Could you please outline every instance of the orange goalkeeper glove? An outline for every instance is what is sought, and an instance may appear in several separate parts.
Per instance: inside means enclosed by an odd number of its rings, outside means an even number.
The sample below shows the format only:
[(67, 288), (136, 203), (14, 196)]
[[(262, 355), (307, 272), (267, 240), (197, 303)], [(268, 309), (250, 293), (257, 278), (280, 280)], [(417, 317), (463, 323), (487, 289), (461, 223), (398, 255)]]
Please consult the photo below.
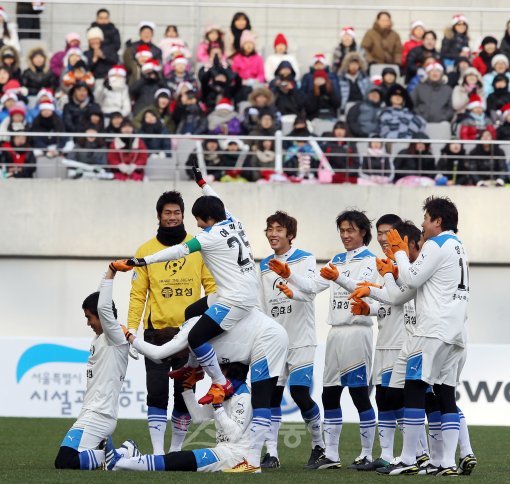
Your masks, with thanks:
[(335, 281), (339, 276), (339, 272), (337, 268), (337, 267), (330, 262), (330, 263), (322, 268), (321, 267), (320, 273), (321, 277), (322, 277), (327, 280)]
[(198, 381), (202, 380), (204, 377), (204, 371), (201, 366), (196, 368), (193, 368), (191, 373), (182, 383), (183, 388), (187, 390), (188, 389), (192, 389)]
[(359, 299), (370, 296), (370, 287), (366, 286), (359, 286), (349, 295), (348, 299)]
[(121, 271), (121, 272), (125, 272), (129, 271), (133, 269), (133, 266), (127, 265), (127, 259), (122, 259), (124, 260), (117, 260), (109, 264), (110, 269), (114, 272)]
[(276, 259), (271, 259), (268, 263), (268, 268), (277, 274), (281, 277), (285, 279), (289, 278), (291, 274), (291, 272), (290, 268), (288, 264)]
[(388, 231), (387, 236), (388, 243), (390, 246), (391, 250), (395, 255), (399, 251), (404, 251), (409, 258), (408, 238), (406, 235), (403, 240), (400, 235), (396, 229), (391, 229), (393, 230)]
[(381, 259), (377, 258), (376, 261), (377, 268), (379, 273), (383, 278), (385, 274), (390, 273), (391, 273), (396, 281), (398, 278), (398, 267), (394, 265), (392, 261), (389, 259)]
[(369, 316), (370, 312), (370, 307), (367, 303), (360, 299), (356, 298), (354, 298), (351, 302), (351, 313), (354, 315), (360, 315)]
[(279, 290), (285, 294), (285, 296), (292, 300), (294, 293), (293, 292), (287, 285), (283, 283), (280, 283), (276, 285), (276, 286)]
[(368, 281), (365, 281), (357, 283), (357, 286), (362, 287), (369, 287), (382, 288), (382, 286), (376, 283), (373, 283)]

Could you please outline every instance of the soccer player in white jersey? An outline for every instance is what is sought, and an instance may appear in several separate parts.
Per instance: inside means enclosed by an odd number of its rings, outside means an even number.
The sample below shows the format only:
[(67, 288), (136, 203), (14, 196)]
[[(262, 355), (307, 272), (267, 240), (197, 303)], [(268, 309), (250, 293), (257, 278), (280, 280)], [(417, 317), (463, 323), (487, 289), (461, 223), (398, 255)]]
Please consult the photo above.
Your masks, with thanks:
[[(104, 463), (104, 450), (98, 448), (103, 440), (113, 433), (116, 427), (119, 404), (119, 396), (127, 370), (129, 345), (117, 320), (117, 311), (112, 299), (112, 285), (116, 270), (111, 264), (100, 284), (100, 291), (90, 294), (83, 302), (82, 306), (87, 322), (96, 335), (91, 343), (90, 354), (86, 367), (87, 385), (82, 408), (77, 420), (63, 439), (55, 463), (56, 469), (71, 469), (94, 470)], [(132, 447), (132, 443), (127, 440), (119, 451), (126, 455)]]
[[(198, 226), (204, 230), (194, 238), (182, 244), (172, 246), (143, 258), (132, 258), (127, 261), (128, 265), (139, 266), (183, 258), (194, 252), (200, 251), (207, 267), (215, 279), (217, 290), (214, 296), (208, 296), (208, 308), (190, 333), (188, 341), (193, 355), (212, 380), (212, 385), (206, 395), (198, 401), (202, 404), (209, 404), (215, 395), (222, 394), (226, 396), (232, 392), (232, 387), (221, 371), (214, 350), (208, 341), (233, 327), (258, 304), (259, 283), (255, 264), (243, 226), (233, 215), (226, 211), (224, 205), (215, 192), (205, 181), (197, 166), (193, 166), (197, 183), (202, 189), (205, 195), (195, 201), (192, 210)], [(187, 366), (173, 373), (185, 376), (190, 370), (191, 358)], [(264, 420), (270, 421), (270, 415), (264, 415)]]
[(192, 389), (198, 380), (203, 379), (203, 369), (196, 369), (182, 382), (183, 390), (182, 395), (192, 419), (195, 424), (214, 421), (216, 428), (216, 446), (211, 448), (204, 448), (193, 450), (170, 452), (164, 455), (143, 455), (127, 458), (116, 451), (110, 439), (106, 447), (106, 458), (107, 470), (148, 471), (175, 471), (206, 472), (227, 471), (246, 461), (250, 446), (250, 424), (252, 416), (252, 410), (249, 390), (246, 383), (246, 379), (249, 367), (241, 363), (233, 363), (221, 364), (222, 370), (232, 383), (235, 392), (222, 402), (199, 406)]
[(375, 413), (370, 401), (368, 388), (372, 363), (372, 350), (373, 346), (372, 319), (368, 316), (351, 314), (348, 296), (355, 289), (357, 282), (365, 281), (374, 282), (378, 277), (374, 255), (366, 248), (372, 238), (370, 221), (364, 213), (356, 210), (342, 212), (336, 219), (336, 225), (346, 251), (336, 255), (314, 280), (293, 273), (289, 265), (274, 259), (269, 262), (269, 267), (286, 280), (294, 298), (303, 299), (303, 294), (315, 294), (330, 288), (330, 302), (328, 322), (331, 326), (327, 339), (322, 398), (324, 409), (325, 456), (314, 465), (316, 469), (340, 468), (339, 441), (342, 428), (342, 412), (340, 404), (341, 392), (347, 387), (360, 416), (360, 436), (362, 448), (360, 456), (356, 458), (350, 468), (357, 469), (372, 461), (372, 450), (375, 433)]
[(312, 437), (312, 450), (307, 466), (313, 466), (324, 453), (324, 445), (319, 407), (309, 394), (313, 379), (313, 367), (316, 344), (314, 294), (310, 294), (307, 301), (290, 300), (279, 288), (279, 283), (286, 281), (269, 269), (268, 264), (270, 260), (276, 259), (288, 264), (293, 273), (312, 279), (315, 277), (316, 261), (314, 255), (291, 246), (297, 234), (297, 220), (284, 212), (278, 211), (267, 218), (265, 234), (274, 253), (260, 262), (261, 286), (261, 307), (266, 314), (272, 317), (285, 328), (289, 337), (289, 350), (285, 367), (278, 380), (276, 390), (273, 394), (271, 406), (271, 429), (266, 440), (267, 452), (261, 464), (262, 468), (280, 468), (277, 445), (282, 413), (281, 406), (285, 385), (289, 383), (290, 395), (300, 410), (303, 418)]
[[(248, 314), (228, 331), (222, 333), (209, 341), (219, 360), (223, 362), (239, 362), (250, 366), (251, 378), (251, 403), (253, 411), (253, 417), (250, 424), (250, 444), (246, 457), (246, 461), (236, 468), (234, 472), (260, 472), (260, 459), (265, 437), (270, 427), (270, 419), (264, 419), (260, 415), (270, 415), (270, 406), (271, 396), (276, 386), (278, 376), (282, 373), (287, 355), (288, 343), (288, 337), (285, 330), (276, 322), (264, 314), (257, 308), (252, 308)], [(141, 338), (137, 338), (124, 328), (127, 339), (138, 351), (157, 363), (163, 359), (179, 353), (188, 347), (189, 335), (200, 321), (199, 317), (194, 317), (187, 321), (181, 326), (178, 334), (170, 341), (160, 346), (149, 344)], [(223, 395), (214, 395), (214, 402), (218, 403), (222, 402)], [(193, 368), (184, 380), (197, 370)]]
[(455, 400), (455, 388), (458, 378), (458, 371), (464, 354), (469, 284), (467, 255), (461, 242), (457, 237), (458, 213), (456, 206), (447, 198), (430, 197), (424, 201), (424, 220), (422, 225), (425, 242), (417, 260), (412, 265), (406, 252), (407, 246), (396, 230), (388, 232), (388, 242), (395, 256), (400, 277), (407, 286), (417, 291), (416, 300), (417, 321), (414, 335), (411, 339), (406, 370), (403, 451), (399, 460), (378, 472), (393, 475), (416, 473), (415, 455), (420, 425), (424, 424), (425, 410), (425, 396), (428, 385), (433, 385), (441, 410), (441, 430), (443, 441), (442, 465), (436, 476), (454, 476), (459, 474), (454, 459), (459, 436), (459, 415)]

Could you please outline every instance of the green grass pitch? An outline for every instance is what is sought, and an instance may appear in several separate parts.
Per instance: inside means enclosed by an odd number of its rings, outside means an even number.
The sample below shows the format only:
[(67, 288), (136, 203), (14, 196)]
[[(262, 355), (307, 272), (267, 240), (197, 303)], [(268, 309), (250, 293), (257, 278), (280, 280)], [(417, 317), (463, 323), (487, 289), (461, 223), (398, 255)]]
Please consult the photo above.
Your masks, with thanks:
[[(297, 483), (350, 482), (365, 483), (418, 480), (422, 482), (430, 482), (437, 478), (417, 476), (390, 477), (353, 471), (346, 468), (356, 456), (360, 448), (358, 425), (344, 424), (341, 443), (341, 455), (344, 468), (337, 470), (311, 471), (303, 468), (310, 454), (310, 443), (303, 424), (284, 424), (280, 437), (280, 457), (283, 468), (264, 472), (260, 475), (151, 472), (153, 473), (87, 471), (56, 471), (52, 465), (61, 441), (73, 421), (68, 419), (0, 418), (0, 483), (35, 483), (144, 482), (212, 483), (246, 481)], [(508, 442), (510, 435), (510, 427), (470, 427), (471, 439), (478, 461), (478, 466), (471, 476), (458, 478), (465, 483), (510, 483)], [(151, 447), (146, 422), (138, 420), (120, 420), (113, 438), (116, 446), (129, 438), (136, 440), (142, 452), (148, 452)], [(191, 428), (193, 442), (184, 444), (186, 449), (201, 447), (200, 443), (213, 444), (211, 424), (195, 433)], [(397, 436), (395, 449), (401, 449), (401, 437)], [(376, 441), (374, 455), (378, 455), (379, 447)]]

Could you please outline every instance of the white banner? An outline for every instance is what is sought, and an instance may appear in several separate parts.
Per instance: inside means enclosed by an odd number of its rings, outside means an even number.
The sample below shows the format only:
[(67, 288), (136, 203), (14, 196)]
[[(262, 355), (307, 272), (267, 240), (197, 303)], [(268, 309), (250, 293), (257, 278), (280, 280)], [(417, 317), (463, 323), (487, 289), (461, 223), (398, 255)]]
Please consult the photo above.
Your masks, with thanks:
[[(86, 385), (85, 364), (89, 355), (90, 339), (80, 338), (39, 339), (19, 338), (1, 338), (2, 378), (2, 392), (7, 398), (0, 399), (0, 416), (23, 417), (76, 417), (80, 410)], [(506, 361), (510, 352), (510, 345), (473, 345), (469, 347), (467, 360), (458, 389), (458, 403), (470, 425), (510, 425), (510, 380), (508, 371), (502, 362)], [(119, 401), (120, 409), (119, 418), (144, 419), (146, 414), (145, 368), (142, 356), (138, 361), (130, 359), (128, 370)], [(313, 386), (313, 398), (321, 407), (322, 379), (325, 346), (321, 344), (317, 348)], [(301, 421), (299, 411), (286, 390), (282, 407), (284, 421)], [(342, 397), (342, 406), (344, 421), (357, 423), (358, 417), (347, 390)], [(207, 391), (208, 382), (201, 382), (197, 393)], [(169, 415), (172, 405), (170, 397)]]

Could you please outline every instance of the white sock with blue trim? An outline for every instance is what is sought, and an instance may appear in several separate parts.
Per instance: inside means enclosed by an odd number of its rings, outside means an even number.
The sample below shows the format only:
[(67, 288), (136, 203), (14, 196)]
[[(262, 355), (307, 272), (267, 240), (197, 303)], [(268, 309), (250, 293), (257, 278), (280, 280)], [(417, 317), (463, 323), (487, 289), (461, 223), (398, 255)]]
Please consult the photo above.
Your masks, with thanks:
[(100, 467), (104, 463), (105, 459), (105, 454), (104, 450), (86, 450), (79, 453), (80, 467), (81, 470), (94, 470)]
[(320, 411), (318, 405), (314, 402), (314, 406), (308, 410), (301, 413), (304, 420), (307, 425), (307, 428), (311, 435), (312, 439), (312, 448), (318, 445), (319, 447), (324, 448), (325, 446), (323, 437), (322, 432), (322, 425)]
[(281, 407), (272, 407), (271, 410), (271, 424), (269, 429), (266, 435), (266, 445), (267, 451), (270, 455), (278, 458), (278, 437), (279, 431), (281, 424), (282, 418), (282, 414)]
[(372, 453), (375, 436), (376, 422), (375, 413), (373, 408), (359, 413), (360, 423), (360, 436), (362, 449), (360, 455), (367, 457), (371, 461), (373, 460)]
[(427, 435), (427, 431), (425, 425), (421, 428), (421, 430), (420, 435), (416, 452), (416, 456), (419, 457), (425, 454), (429, 456), (429, 449)]
[(441, 414), (439, 410), (432, 412), (427, 415), (428, 423), (428, 427), (430, 456), (430, 463), (437, 467), (441, 466), (442, 462), (443, 448), (443, 441), (441, 429)]
[(257, 408), (253, 410), (253, 415), (250, 427), (250, 448), (247, 455), (247, 460), (250, 465), (254, 467), (260, 467), (261, 456), (262, 448), (268, 432), (271, 426), (271, 410), (268, 408)]
[(164, 456), (160, 455), (142, 455), (138, 457), (126, 458), (122, 458), (118, 460), (115, 466), (114, 470), (146, 471), (165, 471), (165, 465)]
[(325, 451), (325, 457), (335, 462), (340, 461), (339, 452), (339, 442), (343, 424), (342, 413), (341, 408), (324, 410), (324, 429)]
[(192, 349), (192, 351), (201, 366), (211, 379), (213, 384), (226, 385), (226, 379), (222, 372), (218, 362), (217, 356), (211, 344), (207, 343), (203, 343), (203, 344), (196, 348)]
[(408, 465), (416, 464), (416, 452), (422, 429), (425, 424), (425, 410), (420, 408), (404, 408), (404, 429), (403, 448), (401, 458), (402, 462)]
[(459, 432), (460, 424), (459, 413), (449, 413), (441, 415), (441, 429), (443, 440), (443, 450), (442, 467), (449, 467), (456, 466), (455, 458), (457, 446), (459, 441)]
[(153, 448), (153, 453), (157, 455), (161, 455), (165, 454), (164, 445), (164, 441), (167, 424), (167, 410), (156, 407), (150, 406), (148, 408), (147, 416), (149, 432)]
[(378, 432), (381, 451), (381, 458), (390, 463), (393, 459), (394, 438), (396, 427), (396, 420), (394, 411), (378, 411)]
[(180, 412), (174, 409), (172, 413), (171, 420), (171, 427), (172, 431), (171, 444), (169, 452), (177, 452), (181, 450), (183, 444), (186, 437), (189, 426), (191, 422), (191, 417), (189, 413), (185, 412), (186, 413)]
[(460, 424), (459, 435), (460, 459), (468, 455), (473, 455), (474, 453), (471, 446), (469, 431), (465, 417), (462, 411), (457, 407), (459, 414)]

